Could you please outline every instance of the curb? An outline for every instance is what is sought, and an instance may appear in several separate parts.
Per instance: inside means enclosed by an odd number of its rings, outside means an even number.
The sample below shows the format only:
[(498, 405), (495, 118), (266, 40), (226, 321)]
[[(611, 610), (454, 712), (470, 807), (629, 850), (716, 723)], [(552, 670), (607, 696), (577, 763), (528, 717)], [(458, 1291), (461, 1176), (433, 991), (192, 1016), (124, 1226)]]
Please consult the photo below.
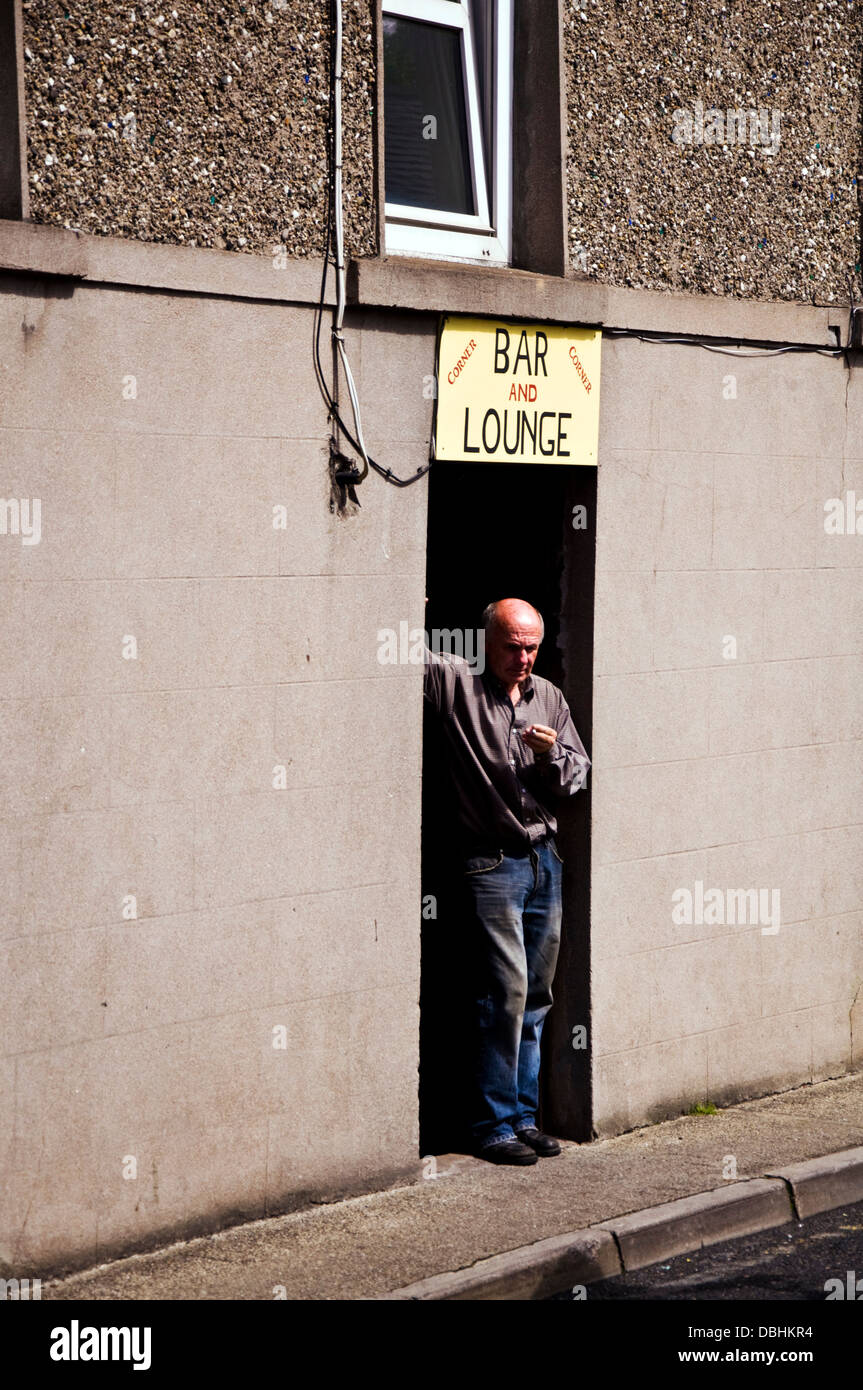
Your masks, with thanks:
[(863, 1145), (778, 1169), (762, 1177), (742, 1181), (604, 1221), (477, 1261), (467, 1269), (441, 1273), (377, 1297), (387, 1301), (540, 1300), (578, 1284), (586, 1284), (631, 1271), (729, 1239), (758, 1232), (863, 1199)]
[(801, 1220), (842, 1205), (860, 1200), (863, 1195), (863, 1145), (833, 1154), (795, 1164), (765, 1175), (769, 1177), (779, 1177), (789, 1184), (796, 1211)]

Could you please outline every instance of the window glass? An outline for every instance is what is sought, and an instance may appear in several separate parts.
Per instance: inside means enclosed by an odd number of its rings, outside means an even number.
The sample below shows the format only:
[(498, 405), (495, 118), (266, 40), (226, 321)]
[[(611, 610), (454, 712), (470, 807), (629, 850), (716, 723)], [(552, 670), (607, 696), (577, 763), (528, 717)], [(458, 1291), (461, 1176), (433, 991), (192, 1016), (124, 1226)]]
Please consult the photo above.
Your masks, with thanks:
[(465, 98), (465, 85), (460, 31), (388, 15), (384, 18), (385, 192), (386, 202), (455, 213), (474, 214), (476, 210), (473, 194)]

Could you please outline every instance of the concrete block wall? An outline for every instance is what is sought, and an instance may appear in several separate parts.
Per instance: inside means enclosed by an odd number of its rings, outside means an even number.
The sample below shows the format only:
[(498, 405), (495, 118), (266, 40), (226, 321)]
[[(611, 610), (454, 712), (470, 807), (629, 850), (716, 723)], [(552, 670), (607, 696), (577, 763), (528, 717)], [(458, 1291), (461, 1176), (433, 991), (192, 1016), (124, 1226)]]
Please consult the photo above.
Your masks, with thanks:
[[(370, 1187), (417, 1162), (421, 671), (377, 663), (377, 629), (423, 619), (426, 482), (399, 491), (372, 474), (355, 509), (331, 510), (326, 418), (312, 372), (310, 308), (6, 275), (0, 300), (0, 473), (4, 498), (41, 499), (40, 543), (0, 535), (0, 872), (5, 886), (0, 927), (4, 1003), (0, 1068), (0, 1261), (15, 1272), (85, 1263), (164, 1238), (293, 1207), (314, 1194)], [(432, 404), (422, 393), (422, 375), (433, 370), (434, 323), (404, 317), (367, 324), (361, 347), (350, 325), (357, 378), (381, 461), (408, 473), (426, 461)], [(405, 379), (398, 413), (374, 410)], [(287, 508), (287, 528), (273, 529), (275, 506)]]
[[(0, 534), (0, 961), (5, 997), (0, 1056), (0, 1261), (18, 1274), (91, 1260), (387, 1180), (417, 1163), (421, 671), (377, 663), (379, 628), (423, 624), (427, 484), (398, 491), (373, 475), (343, 512), (332, 504), (325, 417), (311, 369), (311, 307), (272, 300), (259, 276), (243, 288), (221, 261), (194, 263), (194, 276), (218, 275), (222, 294), (168, 286), (183, 266), (146, 260), (147, 288), (105, 282), (109, 263), (76, 241), (73, 280), (8, 269), (0, 298), (0, 473), (4, 498), (41, 499), (40, 543)], [(861, 538), (824, 533), (824, 501), (863, 488), (860, 370), (815, 354), (743, 358), (606, 336), (603, 347), (597, 547), (592, 805), (592, 1020), (595, 1131), (607, 1135), (711, 1099), (719, 1104), (861, 1067), (863, 1024)], [(347, 326), (367, 434), (379, 462), (407, 477), (428, 458), (438, 303), (465, 305), (458, 281), (399, 310), (398, 284), (368, 299), (363, 278)], [(709, 889), (780, 893), (780, 926), (673, 921), (673, 893)], [(490, 276), (485, 313), (547, 316), (511, 295), (545, 288)], [(575, 322), (601, 322), (627, 308), (586, 299), (554, 311)], [(662, 318), (639, 298), (626, 302), (646, 327)], [(286, 529), (273, 529), (275, 506), (286, 507)], [(670, 314), (707, 312), (673, 300)]]
[[(841, 1074), (863, 1061), (863, 536), (825, 534), (824, 502), (853, 490), (863, 500), (863, 374), (814, 353), (737, 359), (694, 347), (605, 338), (603, 352), (597, 547), (592, 827), (592, 958), (594, 1125), (599, 1135), (619, 1132), (709, 1101), (719, 1104)], [(762, 931), (766, 921), (675, 923), (673, 893), (712, 889), (743, 890), (779, 890), (779, 931)]]

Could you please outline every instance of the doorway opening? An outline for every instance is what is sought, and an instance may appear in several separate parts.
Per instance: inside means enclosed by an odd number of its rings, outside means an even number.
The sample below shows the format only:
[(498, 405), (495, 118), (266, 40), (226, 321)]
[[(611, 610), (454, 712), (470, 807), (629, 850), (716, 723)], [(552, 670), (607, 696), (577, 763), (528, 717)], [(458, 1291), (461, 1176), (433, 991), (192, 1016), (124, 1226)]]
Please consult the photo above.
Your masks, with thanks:
[[(542, 613), (546, 631), (533, 671), (561, 688), (588, 754), (592, 756), (593, 627), (597, 469), (586, 467), (438, 462), (429, 475), (425, 629), (478, 629), (485, 605), (504, 596), (526, 599)], [(465, 1150), (468, 1136), (468, 1085), (473, 1028), (464, 967), (466, 956), (457, 867), (447, 852), (452, 808), (443, 768), (437, 721), (427, 714), (424, 727), (423, 766), (422, 891), (423, 896), (420, 1049), (420, 1151), (423, 1155)], [(592, 1138), (589, 993), (590, 823), (590, 774), (585, 787), (570, 800), (555, 803), (564, 866), (562, 939), (552, 1007), (543, 1030), (539, 1125), (556, 1136), (581, 1141)]]

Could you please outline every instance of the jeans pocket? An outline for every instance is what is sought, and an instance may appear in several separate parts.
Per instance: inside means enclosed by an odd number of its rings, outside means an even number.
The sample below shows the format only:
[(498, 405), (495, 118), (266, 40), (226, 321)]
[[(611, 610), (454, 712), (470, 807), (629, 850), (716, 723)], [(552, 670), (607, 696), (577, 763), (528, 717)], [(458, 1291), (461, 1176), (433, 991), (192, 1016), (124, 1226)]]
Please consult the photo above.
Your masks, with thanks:
[(495, 855), (474, 856), (465, 860), (463, 868), (466, 877), (489, 872), (498, 867), (503, 861), (503, 854), (501, 850)]

